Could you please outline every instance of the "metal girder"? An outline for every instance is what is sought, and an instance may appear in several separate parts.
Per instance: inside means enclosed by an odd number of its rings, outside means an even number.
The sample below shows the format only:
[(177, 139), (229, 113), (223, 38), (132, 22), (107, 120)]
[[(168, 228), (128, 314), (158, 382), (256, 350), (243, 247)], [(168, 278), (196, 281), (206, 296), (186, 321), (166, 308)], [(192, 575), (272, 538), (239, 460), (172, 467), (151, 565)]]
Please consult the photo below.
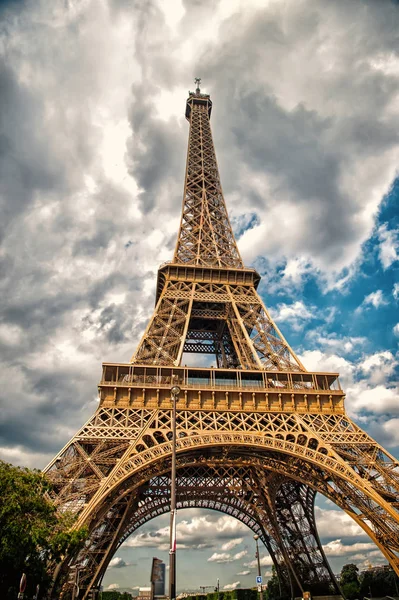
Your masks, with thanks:
[[(201, 455), (187, 457), (191, 464), (182, 467), (184, 461), (180, 457), (178, 473), (178, 508), (201, 507), (217, 510), (235, 517), (244, 523), (260, 536), (273, 560), (279, 575), (281, 589), (288, 593), (290, 589), (303, 590), (297, 583), (294, 576), (297, 570), (309, 589), (328, 594), (337, 587), (333, 575), (325, 576), (328, 571), (324, 555), (320, 556), (321, 547), (317, 537), (312, 537), (311, 552), (306, 549), (301, 553), (297, 550), (294, 556), (281, 546), (281, 534), (275, 530), (269, 515), (271, 505), (264, 506), (264, 495), (268, 495), (270, 489), (280, 488), (284, 480), (276, 471), (262, 471), (263, 486), (259, 490), (259, 469), (245, 463), (241, 465), (242, 459), (225, 454), (223, 463), (217, 456)], [(135, 487), (120, 490), (105, 511), (99, 511), (100, 516), (89, 538), (90, 542), (75, 560), (88, 566), (81, 571), (82, 590), (85, 584), (89, 588), (100, 583), (110, 559), (116, 550), (131, 533), (151, 519), (168, 511), (170, 502), (170, 478), (168, 472), (164, 472)], [(313, 502), (308, 506), (310, 519), (303, 518), (300, 524), (303, 533), (302, 548), (309, 544), (309, 522), (313, 523)], [(325, 574), (317, 583), (313, 579), (316, 572)], [(290, 500), (295, 504), (298, 500), (291, 489)], [(162, 470), (170, 468), (169, 461), (159, 466)], [(64, 594), (67, 598), (67, 585), (64, 585)]]
[[(256, 271), (244, 267), (236, 245), (224, 202), (209, 122), (211, 99), (198, 89), (188, 98), (186, 114), (190, 127), (182, 216), (174, 260), (159, 269), (156, 308), (130, 364), (104, 364), (99, 389), (99, 408), (45, 470), (53, 483), (52, 498), (59, 511), (71, 511), (77, 516), (76, 527), (87, 525), (90, 539), (77, 556), (68, 556), (55, 570), (55, 588), (63, 600), (71, 597), (70, 564), (84, 565), (81, 574), (83, 600), (87, 599), (90, 587), (100, 582), (112, 554), (131, 532), (150, 519), (168, 510), (171, 454), (171, 386), (177, 384), (182, 388), (177, 404), (177, 430), (178, 506), (214, 508), (238, 518), (261, 536), (277, 568), (283, 593), (294, 596), (310, 588), (315, 594), (340, 593), (319, 541), (314, 515), (314, 497), (318, 491), (348, 513), (373, 540), (399, 575), (399, 462), (347, 417), (337, 373), (308, 373), (275, 325), (256, 290), (260, 278)], [(215, 354), (217, 368), (180, 366), (184, 350)]]
[[(221, 304), (223, 308), (213, 315), (208, 328), (212, 331), (212, 319), (221, 319), (226, 326), (237, 360), (237, 367), (244, 369), (252, 369), (305, 371), (303, 366), (280, 332), (263, 303), (254, 286), (232, 285), (227, 283), (215, 285), (211, 282), (186, 283), (181, 281), (167, 280), (161, 293), (154, 312), (135, 354), (130, 362), (137, 364), (180, 365), (185, 342), (190, 339), (191, 331), (195, 332), (197, 315), (203, 314), (202, 321), (206, 320), (210, 304)], [(195, 316), (191, 313), (195, 310)]]
[[(154, 313), (131, 361), (138, 364), (179, 365), (184, 351), (215, 354), (218, 366), (247, 369), (305, 370), (302, 364), (280, 332), (256, 291), (256, 279), (252, 277), (244, 281), (239, 275), (244, 269), (229, 221), (221, 186), (209, 118), (208, 99), (198, 99), (195, 94), (190, 99), (190, 129), (181, 223), (173, 262), (174, 276), (170, 271), (163, 279)], [(198, 313), (207, 314), (211, 306), (219, 311), (228, 331), (228, 336), (223, 345), (203, 346), (190, 344), (190, 332), (196, 329), (193, 320)], [(184, 273), (187, 274), (187, 266), (208, 266), (208, 274), (198, 273), (198, 278), (182, 280), (179, 276), (179, 265), (184, 265)], [(223, 275), (219, 270), (228, 268)], [(214, 313), (209, 319), (216, 318)]]
[[(323, 429), (330, 435), (325, 418), (316, 431), (309, 430), (306, 423), (310, 416), (258, 413), (210, 413), (206, 411), (178, 411), (178, 468), (192, 464), (193, 460), (224, 465), (235, 457), (237, 464), (256, 467), (258, 480), (262, 482), (261, 474), (272, 470), (281, 477), (281, 489), (279, 493), (270, 492), (270, 480), (262, 485), (262, 490), (269, 489), (261, 520), (259, 507), (257, 514), (260, 523), (274, 541), (269, 544), (275, 557), (279, 550), (284, 560), (276, 561), (282, 571), (284, 563), (291, 566), (283, 581), (287, 582), (287, 575), (294, 589), (305, 589), (317, 576), (324, 585), (329, 572), (320, 549), (311, 506), (304, 501), (299, 493), (302, 488), (292, 489), (287, 482), (296, 481), (324, 494), (345, 510), (364, 528), (384, 553), (395, 569), (398, 570), (399, 528), (397, 509), (398, 492), (393, 498), (392, 480), (397, 477), (398, 465), (391, 462), (388, 456), (377, 451), (378, 445), (361, 430), (353, 430), (354, 440), (357, 434), (363, 453), (365, 445), (374, 446), (373, 461), (369, 467), (375, 475), (377, 470), (382, 474), (373, 481), (363, 479), (335, 452), (332, 444), (323, 441)], [(123, 517), (124, 499), (131, 499), (138, 485), (148, 482), (159, 473), (168, 471), (171, 453), (170, 434), (170, 410), (152, 412), (146, 411), (136, 417), (136, 435), (130, 429), (130, 443), (107, 477), (98, 481), (96, 492), (93, 488), (93, 483), (82, 477), (81, 453), (73, 471), (72, 461), (68, 462), (67, 477), (62, 481), (61, 475), (65, 472), (64, 460), (56, 460), (49, 472), (59, 486), (59, 495), (53, 499), (63, 507), (72, 507), (66, 500), (66, 495), (73, 499), (75, 508), (80, 515), (80, 523), (87, 523), (94, 533), (93, 553), (100, 561), (99, 565), (90, 558), (88, 579), (101, 578), (104, 555), (110, 556), (118, 541), (115, 534)], [(126, 433), (128, 415), (114, 409), (119, 426)], [(295, 492), (299, 494), (294, 512), (288, 517), (284, 513)], [(347, 428), (351, 423), (344, 414), (341, 419), (333, 418), (335, 428), (343, 420)], [(236, 506), (236, 516), (241, 519), (250, 511)], [(193, 501), (207, 505), (203, 490)], [(109, 419), (102, 419), (106, 430), (113, 425), (112, 414)], [(231, 501), (224, 499), (219, 506), (222, 511)], [(291, 544), (294, 534), (299, 535), (297, 545)], [(73, 472), (77, 475), (73, 486), (71, 481)], [(390, 494), (388, 502), (380, 493)], [(84, 447), (84, 439), (74, 441)], [(91, 440), (90, 426), (85, 432)], [(265, 526), (266, 518), (273, 526)], [(129, 504), (136, 509), (137, 501)]]
[(179, 263), (211, 266), (244, 267), (236, 244), (229, 220), (223, 196), (209, 120), (208, 102), (198, 102), (195, 93), (189, 100), (191, 104), (189, 116), (190, 127), (182, 215), (179, 234), (173, 262)]

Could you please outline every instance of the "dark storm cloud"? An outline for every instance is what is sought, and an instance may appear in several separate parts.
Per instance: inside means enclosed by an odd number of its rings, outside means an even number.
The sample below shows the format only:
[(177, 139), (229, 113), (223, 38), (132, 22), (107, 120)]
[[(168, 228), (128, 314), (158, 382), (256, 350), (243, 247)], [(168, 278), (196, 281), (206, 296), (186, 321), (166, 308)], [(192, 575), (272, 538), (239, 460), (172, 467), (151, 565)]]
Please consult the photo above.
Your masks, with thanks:
[[(339, 178), (343, 158), (335, 149), (326, 147), (323, 141), (323, 135), (327, 135), (332, 126), (330, 120), (322, 119), (313, 111), (308, 111), (302, 105), (291, 111), (286, 111), (279, 107), (275, 98), (262, 97), (259, 90), (245, 96), (241, 99), (242, 105), (240, 116), (232, 126), (232, 132), (236, 139), (235, 145), (240, 148), (243, 158), (254, 173), (269, 173), (277, 180), (275, 186), (275, 198), (283, 196), (286, 187), (294, 194), (297, 205), (305, 203), (305, 210), (311, 208), (313, 224), (319, 225), (313, 229), (313, 234), (308, 240), (308, 251), (313, 254), (326, 250), (330, 256), (334, 256), (334, 245), (341, 249), (343, 243), (353, 237), (353, 223), (351, 217), (356, 211), (356, 207), (340, 189)], [(267, 198), (263, 198), (264, 208), (268, 206)], [(262, 135), (260, 131), (265, 131), (267, 135)]]
[[(140, 189), (139, 199), (144, 213), (148, 213), (162, 204), (162, 208), (175, 210), (179, 204), (177, 200), (182, 194), (182, 183), (184, 175), (184, 165), (187, 130), (173, 117), (166, 122), (160, 119), (157, 109), (157, 103), (154, 99), (161, 90), (150, 78), (143, 83), (132, 85), (132, 100), (129, 110), (129, 120), (132, 128), (133, 134), (128, 143), (127, 160), (130, 174), (134, 177)], [(148, 52), (143, 52), (144, 71), (149, 71), (149, 78), (154, 69), (154, 63), (165, 60), (162, 46), (148, 47)], [(173, 86), (176, 82), (174, 73), (165, 83), (166, 89)], [(138, 35), (138, 45), (143, 53), (142, 43), (146, 49), (146, 38)], [(165, 79), (165, 69), (160, 69), (158, 64), (158, 71)], [(152, 15), (147, 15), (146, 28)], [(182, 114), (184, 106), (182, 98)]]
[[(91, 374), (86, 373), (84, 368), (79, 372), (73, 373), (69, 370), (63, 371), (62, 365), (50, 372), (39, 369), (35, 370), (27, 368), (17, 362), (5, 371), (8, 376), (18, 377), (23, 386), (11, 386), (3, 392), (3, 407), (0, 428), (0, 444), (3, 448), (12, 447), (19, 444), (33, 452), (48, 453), (55, 453), (59, 447), (60, 441), (59, 436), (61, 431), (63, 436), (68, 430), (68, 426), (75, 421), (76, 425), (81, 421), (82, 398), (80, 394), (87, 384)], [(94, 375), (100, 376), (100, 368)], [(77, 418), (73, 417), (71, 413), (75, 413)]]
[(35, 192), (50, 190), (55, 184), (62, 188), (65, 183), (61, 169), (50, 153), (48, 143), (40, 134), (40, 122), (44, 119), (42, 102), (30, 93), (28, 87), (18, 82), (15, 72), (0, 59), (0, 177), (1, 236), (15, 216), (19, 215), (34, 198)]
[[(93, 411), (101, 360), (129, 360), (153, 307), (154, 275), (157, 264), (172, 257), (181, 205), (188, 127), (184, 117), (186, 90), (193, 87), (192, 78), (198, 74), (214, 102), (212, 125), (223, 185), (232, 219), (253, 259), (268, 253), (268, 272), (292, 257), (318, 258), (317, 268), (327, 271), (352, 264), (373, 225), (380, 190), (389, 185), (398, 128), (393, 102), (398, 89), (397, 77), (374, 65), (398, 53), (398, 9), (388, 2), (354, 2), (299, 1), (288, 8), (278, 3), (221, 18), (221, 2), (184, 1), (181, 21), (170, 28), (166, 23), (163, 3), (114, 0), (106, 4), (90, 2), (68, 6), (44, 1), (14, 11), (1, 31), (6, 49), (0, 68), (0, 200), (2, 209), (3, 245), (0, 260), (2, 307), (0, 315), (0, 344), (2, 358), (2, 447), (52, 454), (72, 435)], [(120, 135), (127, 141), (125, 157), (128, 173), (121, 168)], [(259, 239), (251, 235), (265, 225)], [(292, 222), (280, 222), (292, 212)], [(251, 228), (249, 243), (244, 230)], [(371, 214), (364, 219), (365, 205)], [(103, 157), (104, 144), (110, 154)]]
[[(209, 59), (206, 72), (213, 95), (218, 122), (215, 136), (219, 151), (224, 188), (227, 194), (239, 191), (248, 204), (262, 202), (264, 211), (279, 198), (289, 197), (302, 205), (303, 210), (317, 226), (309, 236), (303, 229), (296, 244), (311, 255), (319, 255), (324, 262), (343, 262), (347, 245), (365, 234), (364, 224), (358, 217), (362, 207), (359, 199), (343, 189), (342, 178), (351, 161), (381, 157), (382, 152), (394, 151), (398, 143), (398, 119), (392, 111), (388, 118), (385, 111), (399, 90), (397, 77), (374, 70), (368, 61), (377, 52), (397, 52), (399, 14), (385, 3), (383, 11), (378, 10), (375, 3), (366, 3), (362, 22), (358, 21), (354, 38), (346, 28), (345, 18), (353, 24), (355, 2), (337, 7), (321, 2), (301, 2), (288, 13), (279, 7), (257, 11), (256, 18), (240, 29), (241, 15), (233, 15), (221, 28), (218, 44), (205, 50)], [(308, 102), (286, 107), (282, 102), (276, 65), (283, 47), (288, 55), (292, 54), (290, 69), (295, 61), (295, 48), (307, 47), (317, 53), (324, 43), (332, 41), (340, 36), (341, 53), (348, 62), (340, 68), (328, 71), (322, 61), (319, 82), (312, 73), (316, 101), (322, 85), (329, 96), (324, 105), (317, 101), (317, 109), (309, 107), (313, 93), (308, 94)], [(240, 167), (244, 166), (256, 178), (257, 174), (269, 175), (273, 188), (273, 198), (263, 193), (263, 200), (252, 189), (251, 177), (240, 177)], [(349, 103), (346, 116), (334, 107), (334, 97), (338, 107), (340, 102)], [(328, 30), (327, 22), (341, 26), (341, 31)], [(304, 77), (309, 76), (309, 65), (303, 63)], [(226, 133), (232, 144), (222, 143)], [(197, 61), (200, 66), (204, 55)], [(282, 61), (281, 70), (287, 65)]]
[(134, 134), (128, 144), (128, 157), (129, 171), (138, 183), (140, 190), (139, 197), (143, 212), (148, 213), (161, 204), (163, 209), (168, 208), (176, 211), (182, 194), (182, 182), (184, 174), (184, 160), (187, 131), (183, 130), (175, 118), (165, 123), (157, 117), (156, 106), (150, 99), (145, 100), (143, 96), (148, 93), (144, 86), (133, 86), (133, 100), (129, 112), (129, 118)]
[[(97, 319), (98, 333), (104, 332), (105, 338), (110, 344), (115, 343), (120, 343), (128, 340), (128, 333), (130, 338), (132, 324), (131, 321), (131, 316), (120, 308), (121, 307), (114, 304), (110, 304), (101, 310)], [(89, 325), (93, 325), (89, 314), (83, 322)]]
[[(118, 293), (132, 307), (138, 310), (145, 272), (140, 274), (138, 263), (131, 264), (123, 240), (134, 235), (135, 219), (131, 212), (132, 197), (118, 185), (108, 180), (98, 165), (99, 135), (90, 94), (95, 92), (95, 71), (89, 69), (91, 42), (83, 33), (86, 16), (72, 13), (72, 29), (46, 24), (46, 7), (38, 5), (22, 14), (15, 13), (2, 32), (8, 55), (0, 64), (0, 192), (1, 224), (4, 236), (0, 267), (2, 304), (0, 314), (0, 343), (2, 362), (1, 424), (0, 445), (6, 453), (18, 447), (22, 457), (30, 454), (34, 465), (50, 459), (96, 408), (96, 387), (100, 374), (100, 360), (112, 355), (113, 348), (127, 347), (121, 351), (121, 358), (128, 358), (135, 348), (132, 339), (140, 333), (142, 327), (133, 310), (124, 311), (115, 304), (111, 294)], [(95, 189), (87, 189), (85, 182), (86, 171), (96, 176)], [(13, 45), (19, 35), (22, 41), (16, 52)], [(64, 50), (53, 52), (58, 45)]]

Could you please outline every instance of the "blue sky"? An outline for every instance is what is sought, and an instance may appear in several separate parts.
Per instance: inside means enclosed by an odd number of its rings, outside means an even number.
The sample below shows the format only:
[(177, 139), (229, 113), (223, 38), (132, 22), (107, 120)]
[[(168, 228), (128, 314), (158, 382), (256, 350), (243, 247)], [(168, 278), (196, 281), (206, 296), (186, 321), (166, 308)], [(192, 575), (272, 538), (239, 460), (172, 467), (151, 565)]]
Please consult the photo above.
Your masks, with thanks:
[[(42, 469), (96, 409), (101, 361), (129, 361), (153, 309), (157, 267), (172, 256), (180, 217), (188, 127), (184, 117), (186, 90), (194, 88), (193, 76), (202, 76), (204, 91), (211, 94), (213, 107), (211, 123), (226, 202), (244, 261), (261, 272), (260, 293), (280, 328), (308, 369), (339, 371), (347, 394), (346, 407), (350, 416), (395, 455), (399, 456), (398, 354), (399, 251), (398, 178), (399, 115), (399, 8), (389, 0), (355, 0), (351, 2), (260, 0), (174, 0), (139, 3), (128, 0), (82, 0), (70, 3), (42, 1), (0, 3), (0, 262), (2, 305), (0, 313), (1, 405), (0, 422), (0, 458), (12, 462)], [(193, 510), (180, 515), (179, 589), (190, 589), (220, 580), (223, 588), (252, 585), (255, 571), (252, 534), (225, 515)], [(378, 551), (341, 511), (319, 498), (316, 516), (321, 538), (335, 571), (350, 560), (361, 566), (382, 561)], [(132, 588), (148, 584), (151, 556), (165, 557), (165, 516), (148, 524), (118, 551), (105, 579), (105, 586)], [(264, 554), (262, 569), (270, 573), (270, 558)]]

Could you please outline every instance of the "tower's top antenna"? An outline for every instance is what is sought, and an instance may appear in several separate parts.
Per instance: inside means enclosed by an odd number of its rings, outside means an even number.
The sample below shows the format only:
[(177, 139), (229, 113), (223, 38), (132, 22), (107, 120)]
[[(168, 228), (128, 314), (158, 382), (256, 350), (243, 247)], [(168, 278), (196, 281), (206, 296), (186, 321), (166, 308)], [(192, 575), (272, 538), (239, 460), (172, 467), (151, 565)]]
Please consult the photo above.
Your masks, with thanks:
[(188, 91), (189, 99), (188, 97), (186, 104), (186, 110), (185, 115), (188, 120), (190, 120), (191, 110), (194, 105), (201, 105), (206, 108), (208, 112), (208, 116), (210, 117), (212, 105), (209, 94), (202, 93), (200, 88), (201, 78), (197, 77), (194, 80), (196, 87), (195, 92)]

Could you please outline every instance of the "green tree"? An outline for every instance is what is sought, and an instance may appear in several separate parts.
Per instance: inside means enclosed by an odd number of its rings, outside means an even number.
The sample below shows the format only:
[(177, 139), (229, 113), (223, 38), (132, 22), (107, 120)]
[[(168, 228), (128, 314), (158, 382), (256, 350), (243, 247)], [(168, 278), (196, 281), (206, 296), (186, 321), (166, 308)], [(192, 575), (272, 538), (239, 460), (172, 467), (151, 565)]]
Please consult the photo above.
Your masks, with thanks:
[(359, 597), (359, 593), (360, 589), (359, 584), (353, 581), (351, 582), (340, 585), (345, 598), (348, 600), (355, 600)]
[(276, 570), (274, 564), (272, 567), (272, 575), (267, 584), (267, 588), (266, 593), (267, 600), (276, 600), (281, 597), (280, 585)]
[(102, 592), (102, 600), (132, 600), (133, 596), (128, 592), (121, 592), (114, 590), (109, 590), (111, 591), (106, 591)]
[(51, 491), (51, 485), (45, 475), (39, 471), (16, 467), (0, 460), (0, 589), (5, 600), (15, 600), (19, 587), (19, 581), (23, 572), (27, 574), (27, 583), (26, 596), (31, 598), (38, 583), (44, 594), (50, 582), (47, 568), (50, 561), (59, 561), (66, 553), (75, 551), (79, 548), (86, 536), (86, 530), (70, 530), (75, 518), (69, 514), (58, 515), (54, 506), (47, 498), (45, 493)]
[(388, 566), (384, 567), (369, 569), (361, 574), (360, 579), (360, 593), (361, 597), (369, 596), (373, 597), (392, 596), (398, 596), (399, 586), (399, 579), (392, 569)]
[(354, 600), (359, 597), (360, 589), (358, 574), (359, 572), (358, 568), (355, 564), (351, 563), (343, 566), (340, 575), (340, 582), (341, 588), (345, 597), (349, 600)]
[(340, 584), (343, 585), (349, 583), (356, 582), (354, 583), (359, 583), (358, 575), (359, 571), (358, 567), (355, 564), (351, 563), (343, 566), (341, 570), (340, 577)]

